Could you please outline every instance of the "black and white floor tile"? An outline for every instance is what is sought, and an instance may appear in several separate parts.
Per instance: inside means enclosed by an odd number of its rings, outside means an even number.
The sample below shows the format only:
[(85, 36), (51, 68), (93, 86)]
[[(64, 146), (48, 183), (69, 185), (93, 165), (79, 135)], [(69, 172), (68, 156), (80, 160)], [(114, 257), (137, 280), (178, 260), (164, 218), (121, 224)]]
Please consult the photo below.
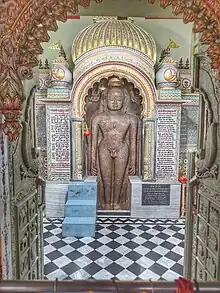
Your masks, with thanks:
[(53, 280), (57, 278), (60, 280), (73, 279), (101, 279), (106, 280), (110, 279), (129, 280), (147, 279), (158, 280), (173, 280), (178, 278), (182, 275), (183, 271), (184, 231), (184, 223), (180, 220), (154, 220), (123, 218), (107, 218), (101, 217), (97, 219), (96, 233), (95, 238), (89, 237), (80, 238), (70, 237), (62, 237), (62, 219), (47, 219), (44, 224), (45, 279)]

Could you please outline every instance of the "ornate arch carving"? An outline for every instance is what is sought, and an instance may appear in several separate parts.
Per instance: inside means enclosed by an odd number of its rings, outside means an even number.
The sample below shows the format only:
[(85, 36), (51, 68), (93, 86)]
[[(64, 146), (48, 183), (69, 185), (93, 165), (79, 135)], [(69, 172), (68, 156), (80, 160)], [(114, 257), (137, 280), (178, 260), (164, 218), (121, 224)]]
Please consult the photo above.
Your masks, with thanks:
[(143, 74), (132, 67), (128, 67), (128, 65), (116, 63), (118, 64), (116, 65), (110, 61), (109, 63), (101, 66), (96, 67), (92, 70), (84, 74), (73, 87), (71, 94), (71, 98), (73, 101), (73, 112), (76, 117), (83, 117), (84, 114), (85, 98), (89, 89), (95, 82), (99, 82), (103, 78), (107, 78), (115, 74), (121, 78), (126, 78), (130, 82), (134, 83), (139, 90), (140, 94), (143, 98), (143, 104), (144, 106), (142, 115), (145, 117), (151, 117), (153, 113), (152, 112), (154, 108), (154, 104), (156, 100), (157, 94), (156, 89), (153, 83), (147, 75), (143, 76)]
[[(86, 6), (90, 6), (90, 0), (67, 0), (63, 1), (53, 0), (29, 0), (31, 1), (22, 0), (18, 1), (14, 0), (8, 0), (0, 5), (0, 73), (0, 111), (4, 114), (5, 120), (2, 126), (3, 131), (8, 135), (11, 140), (15, 140), (19, 135), (21, 130), (20, 119), (24, 99), (22, 81), (23, 79), (32, 77), (32, 68), (37, 65), (37, 55), (43, 51), (40, 43), (49, 41), (48, 31), (57, 31), (57, 26), (56, 21), (66, 21), (68, 12), (75, 14), (78, 12), (78, 5)], [(220, 79), (220, 2), (213, 0), (160, 0), (161, 7), (165, 8), (170, 5), (172, 5), (174, 15), (183, 14), (183, 20), (185, 23), (194, 21), (194, 32), (201, 32), (201, 42), (205, 44), (210, 44), (206, 54), (212, 59), (212, 68), (216, 70), (217, 76)], [(153, 4), (156, 0), (148, 0), (148, 2)], [(100, 2), (103, 0), (96, 0)]]

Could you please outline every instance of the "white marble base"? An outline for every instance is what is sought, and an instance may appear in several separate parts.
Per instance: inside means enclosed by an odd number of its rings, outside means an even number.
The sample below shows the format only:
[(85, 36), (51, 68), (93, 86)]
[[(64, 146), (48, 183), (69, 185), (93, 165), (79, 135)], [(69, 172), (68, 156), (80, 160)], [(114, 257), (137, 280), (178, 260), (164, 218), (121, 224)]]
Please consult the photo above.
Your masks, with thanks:
[(45, 216), (49, 218), (57, 217), (58, 218), (60, 217), (64, 217), (64, 211), (65, 203), (69, 182), (61, 183), (62, 182), (51, 181), (47, 181), (46, 185), (45, 196), (46, 207), (45, 210)]
[(130, 176), (131, 192), (131, 216), (135, 218), (154, 218), (152, 219), (159, 218), (174, 218), (178, 219), (180, 216), (180, 202), (181, 190), (181, 186), (178, 182), (175, 184), (171, 183), (170, 186), (170, 205), (168, 206), (157, 205), (153, 206), (143, 206), (142, 203), (142, 184), (159, 184), (161, 183), (151, 182), (144, 182), (137, 176), (132, 176), (131, 178)]

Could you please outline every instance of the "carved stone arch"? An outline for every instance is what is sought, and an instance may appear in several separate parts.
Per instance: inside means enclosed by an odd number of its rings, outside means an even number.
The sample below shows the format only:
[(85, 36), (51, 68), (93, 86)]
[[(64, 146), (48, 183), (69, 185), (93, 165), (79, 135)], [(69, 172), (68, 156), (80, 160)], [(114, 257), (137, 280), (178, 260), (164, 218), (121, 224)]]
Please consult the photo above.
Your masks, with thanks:
[[(49, 41), (48, 31), (57, 31), (56, 21), (67, 21), (67, 11), (76, 14), (78, 11), (78, 4), (85, 7), (90, 5), (90, 0), (84, 0), (79, 1), (73, 0), (68, 0), (64, 1), (52, 0), (20, 1), (12, 0), (0, 5), (0, 23), (1, 27), (0, 44), (0, 72), (2, 72), (0, 78), (0, 111), (5, 115), (5, 121), (2, 127), (3, 131), (8, 135), (11, 140), (15, 140), (19, 135), (21, 131), (20, 120), (22, 105), (22, 79), (31, 78), (32, 74), (31, 70), (37, 63), (37, 56), (43, 52), (43, 50), (40, 43)], [(206, 54), (211, 57), (212, 61), (211, 65), (213, 69), (216, 69), (217, 75), (220, 79), (220, 30), (219, 25), (220, 3), (206, 0), (189, 1), (175, 0), (160, 0), (161, 7), (165, 8), (171, 4), (175, 15), (182, 14), (184, 23), (194, 22), (194, 32), (201, 33), (201, 42), (205, 44), (210, 44)], [(148, 0), (148, 2), (153, 4), (156, 0)]]
[(117, 63), (117, 66), (114, 62), (110, 62), (106, 65), (101, 65), (86, 73), (74, 84), (71, 94), (71, 98), (73, 102), (73, 107), (72, 111), (75, 117), (83, 117), (84, 115), (85, 98), (87, 94), (89, 89), (97, 82), (98, 82), (103, 78), (107, 78), (113, 75), (115, 75), (120, 78), (124, 78), (133, 83), (138, 90), (139, 88), (140, 94), (143, 98), (143, 110), (142, 117), (152, 117), (154, 109), (154, 104), (157, 98), (157, 92), (152, 80), (146, 75), (142, 72), (138, 71), (135, 67), (130, 67), (126, 64), (121, 64)]

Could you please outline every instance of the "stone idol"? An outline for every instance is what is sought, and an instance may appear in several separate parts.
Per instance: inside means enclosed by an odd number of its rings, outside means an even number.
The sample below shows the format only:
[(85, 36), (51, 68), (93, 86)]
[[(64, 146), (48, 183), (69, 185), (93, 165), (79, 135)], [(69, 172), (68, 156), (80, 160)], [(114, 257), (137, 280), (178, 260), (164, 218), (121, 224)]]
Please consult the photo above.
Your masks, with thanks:
[[(98, 187), (99, 209), (116, 210), (129, 209), (130, 205), (130, 196), (128, 188), (128, 182), (129, 176), (137, 175), (139, 171), (139, 150), (140, 146), (139, 143), (140, 121), (141, 97), (135, 96), (135, 91), (132, 85), (125, 80), (120, 79), (116, 77), (112, 77), (103, 81), (98, 85), (96, 84), (87, 98), (87, 113), (85, 118), (91, 130), (91, 136), (88, 142), (88, 173), (93, 176), (98, 176)], [(136, 104), (134, 108), (132, 104)]]

